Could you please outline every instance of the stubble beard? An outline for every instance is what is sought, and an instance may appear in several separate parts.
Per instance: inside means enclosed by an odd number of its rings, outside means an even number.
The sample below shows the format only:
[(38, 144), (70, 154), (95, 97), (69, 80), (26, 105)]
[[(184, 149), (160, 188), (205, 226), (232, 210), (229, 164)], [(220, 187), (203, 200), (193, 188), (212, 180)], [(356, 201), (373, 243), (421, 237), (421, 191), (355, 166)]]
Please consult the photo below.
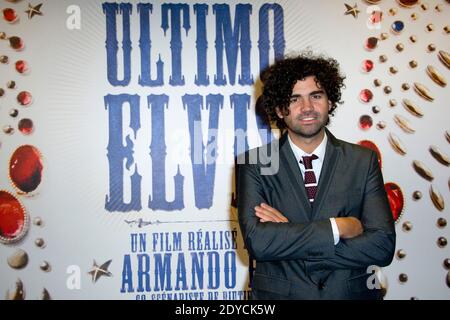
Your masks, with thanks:
[(326, 114), (323, 119), (319, 123), (308, 130), (299, 125), (293, 126), (288, 126), (289, 130), (300, 137), (308, 139), (310, 139), (316, 136), (321, 132), (323, 128), (325, 128), (328, 122), (329, 118), (328, 114)]

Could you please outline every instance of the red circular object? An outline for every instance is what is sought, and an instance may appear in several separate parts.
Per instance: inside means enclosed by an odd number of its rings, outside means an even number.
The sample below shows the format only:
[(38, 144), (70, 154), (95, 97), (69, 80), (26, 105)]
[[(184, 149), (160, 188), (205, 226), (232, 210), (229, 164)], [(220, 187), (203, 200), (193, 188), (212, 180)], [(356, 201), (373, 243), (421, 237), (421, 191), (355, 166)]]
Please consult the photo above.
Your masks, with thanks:
[(358, 145), (360, 145), (369, 149), (373, 150), (377, 154), (378, 162), (380, 169), (382, 168), (382, 160), (381, 153), (379, 149), (375, 143), (369, 140), (363, 140), (358, 142)]
[(18, 128), (21, 133), (25, 135), (28, 135), (32, 133), (34, 127), (31, 119), (23, 118), (25, 119), (21, 119), (18, 124)]
[(22, 50), (24, 47), (25, 46), (23, 40), (19, 37), (13, 36), (15, 37), (10, 37), (9, 40), (11, 48), (13, 48), (15, 50)]
[(32, 102), (32, 97), (31, 93), (30, 93), (26, 91), (23, 91), (19, 93), (17, 97), (17, 101), (18, 101), (20, 105), (25, 106), (27, 106), (31, 104)]
[(378, 44), (378, 38), (374, 37), (370, 37), (366, 40), (365, 44), (365, 48), (369, 50), (372, 50), (376, 48)]
[(366, 130), (370, 129), (372, 127), (373, 123), (372, 117), (368, 115), (364, 115), (360, 117), (359, 121), (359, 125), (361, 129)]
[(30, 145), (25, 145), (18, 148), (11, 157), (9, 165), (9, 175), (12, 182), (17, 189), (24, 193), (29, 193), (35, 190), (40, 185), (42, 178), (43, 165), (41, 155), (38, 149)]
[(373, 11), (371, 14), (369, 19), (370, 19), (371, 24), (377, 24), (381, 22), (382, 21), (382, 17), (383, 15), (382, 11)]
[(28, 222), (28, 218), (26, 214), (25, 210), (21, 204), (18, 199), (8, 192), (0, 189), (0, 242), (4, 243), (8, 243), (13, 242), (19, 240), (26, 234)]
[(374, 65), (373, 61), (368, 59), (367, 59), (363, 61), (362, 68), (364, 72), (369, 72), (373, 69)]
[(412, 7), (418, 4), (420, 2), (417, 0), (397, 0), (398, 3), (403, 6), (408, 7)]
[(15, 10), (10, 8), (7, 8), (3, 10), (3, 14), (4, 18), (6, 21), (11, 23), (17, 20), (18, 17), (16, 12)]
[(359, 96), (361, 101), (365, 103), (366, 103), (370, 102), (373, 98), (373, 94), (371, 90), (367, 89), (362, 89)]
[(23, 60), (20, 60), (15, 63), (15, 67), (17, 71), (18, 72), (22, 74), (27, 72), (29, 69), (28, 63), (27, 62)]
[(397, 222), (401, 216), (404, 206), (404, 198), (403, 193), (401, 189), (397, 184), (391, 182), (384, 184), (387, 195), (388, 198), (391, 211), (394, 221)]

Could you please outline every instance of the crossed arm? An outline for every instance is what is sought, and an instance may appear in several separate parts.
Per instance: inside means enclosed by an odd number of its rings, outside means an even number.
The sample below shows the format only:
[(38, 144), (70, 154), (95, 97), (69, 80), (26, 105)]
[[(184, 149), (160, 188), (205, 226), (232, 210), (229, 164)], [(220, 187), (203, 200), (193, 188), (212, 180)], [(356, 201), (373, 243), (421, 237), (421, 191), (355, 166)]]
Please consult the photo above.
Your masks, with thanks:
[(257, 167), (245, 165), (239, 169), (238, 182), (238, 189), (240, 193), (238, 200), (239, 221), (249, 251), (257, 261), (302, 259), (309, 271), (341, 269), (356, 269), (372, 265), (387, 266), (392, 260), (395, 248), (395, 230), (389, 206), (384, 189), (384, 185), (376, 157), (372, 154), (360, 219), (352, 217), (339, 217), (335, 219), (339, 230), (340, 240), (338, 244), (334, 246), (331, 224), (328, 219), (301, 223), (292, 223), (278, 210), (267, 205)]
[[(361, 223), (357, 218), (353, 217), (339, 217), (335, 219), (339, 233), (339, 237), (342, 239), (349, 239), (357, 237), (363, 233), (363, 227)], [(283, 214), (276, 209), (271, 207), (267, 203), (262, 203), (255, 207), (255, 215), (259, 218), (261, 223), (271, 222), (278, 223), (288, 223), (289, 221)]]

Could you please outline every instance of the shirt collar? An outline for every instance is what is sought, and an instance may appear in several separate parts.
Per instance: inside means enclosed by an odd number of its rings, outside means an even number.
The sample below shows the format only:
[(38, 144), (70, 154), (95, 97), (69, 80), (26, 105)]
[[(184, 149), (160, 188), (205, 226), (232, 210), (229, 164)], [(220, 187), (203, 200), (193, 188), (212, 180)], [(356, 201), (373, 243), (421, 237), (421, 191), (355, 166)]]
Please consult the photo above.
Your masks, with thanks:
[(326, 132), (322, 141), (316, 149), (310, 154), (307, 153), (300, 148), (296, 145), (293, 142), (290, 138), (288, 133), (288, 140), (291, 148), (294, 153), (297, 162), (301, 161), (303, 156), (310, 156), (313, 154), (315, 154), (320, 162), (323, 162), (326, 150), (326, 147), (328, 139)]

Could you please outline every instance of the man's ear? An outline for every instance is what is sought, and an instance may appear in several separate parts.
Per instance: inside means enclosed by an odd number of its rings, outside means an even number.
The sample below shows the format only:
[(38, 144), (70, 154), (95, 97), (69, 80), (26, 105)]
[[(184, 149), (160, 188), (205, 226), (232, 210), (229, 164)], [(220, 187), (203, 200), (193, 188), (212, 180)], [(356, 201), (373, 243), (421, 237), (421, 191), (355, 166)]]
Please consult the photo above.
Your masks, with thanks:
[(328, 109), (328, 111), (329, 113), (332, 107), (332, 103), (329, 99), (328, 101), (328, 106), (329, 104)]
[(277, 116), (281, 119), (283, 119), (284, 116), (280, 108), (278, 107), (275, 108), (275, 109)]

